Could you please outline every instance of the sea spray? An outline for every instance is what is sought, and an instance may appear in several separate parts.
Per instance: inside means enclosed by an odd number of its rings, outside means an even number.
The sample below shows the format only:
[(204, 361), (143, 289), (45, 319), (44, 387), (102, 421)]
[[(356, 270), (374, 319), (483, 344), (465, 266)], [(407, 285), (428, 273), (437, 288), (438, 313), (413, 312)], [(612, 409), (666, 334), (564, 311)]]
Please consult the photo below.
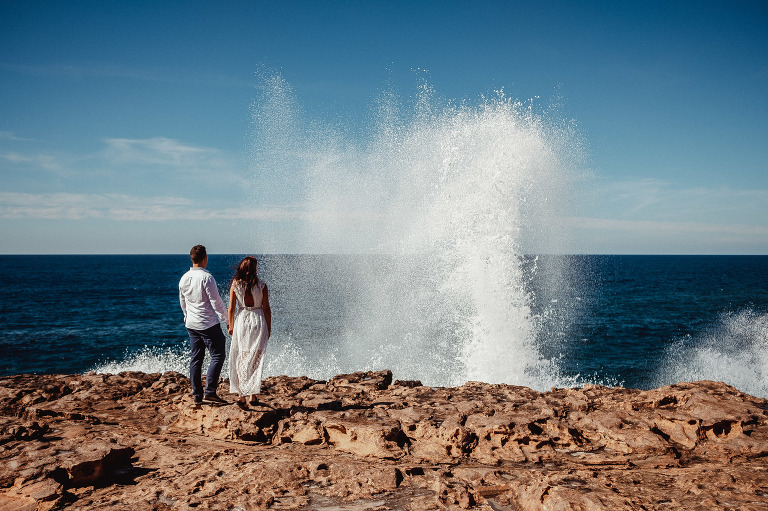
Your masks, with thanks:
[(680, 381), (713, 380), (722, 381), (736, 387), (744, 392), (763, 397), (768, 396), (768, 313), (759, 313), (749, 308), (740, 311), (723, 314), (719, 320), (702, 333), (679, 340), (669, 347), (658, 372), (656, 385), (664, 385)]
[[(324, 314), (334, 315), (345, 325), (329, 350), (308, 349), (317, 340), (292, 338), (274, 339), (273, 358), (266, 371), (306, 373), (324, 366), (324, 376), (343, 371), (389, 367), (401, 378), (419, 379), (430, 385), (457, 385), (469, 380), (512, 383), (544, 388), (564, 382), (556, 363), (539, 353), (539, 340), (547, 331), (548, 306), (533, 306), (538, 298), (530, 284), (539, 266), (524, 263), (525, 254), (561, 252), (561, 219), (569, 207), (569, 189), (584, 154), (574, 125), (536, 107), (535, 102), (519, 103), (501, 92), (472, 104), (442, 101), (425, 81), (409, 106), (395, 94), (388, 91), (379, 98), (373, 122), (366, 130), (342, 129), (304, 120), (290, 86), (278, 75), (262, 76), (261, 94), (253, 107), (254, 134), (251, 154), (256, 183), (261, 187), (254, 199), (262, 205), (278, 195), (291, 206), (306, 228), (297, 235), (296, 245), (312, 252), (382, 254), (377, 267), (355, 273), (356, 307), (334, 308), (316, 304)], [(570, 270), (565, 265), (547, 265), (545, 297), (555, 296)], [(334, 274), (312, 274), (311, 279), (332, 285)]]
[[(98, 373), (109, 373), (114, 374), (124, 371), (138, 371), (148, 373), (157, 373), (169, 371), (175, 371), (189, 376), (190, 357), (188, 349), (165, 347), (155, 347), (145, 346), (136, 350), (126, 350), (124, 357), (118, 360), (108, 360), (95, 365), (91, 370)], [(205, 367), (207, 367), (210, 359), (206, 356)]]

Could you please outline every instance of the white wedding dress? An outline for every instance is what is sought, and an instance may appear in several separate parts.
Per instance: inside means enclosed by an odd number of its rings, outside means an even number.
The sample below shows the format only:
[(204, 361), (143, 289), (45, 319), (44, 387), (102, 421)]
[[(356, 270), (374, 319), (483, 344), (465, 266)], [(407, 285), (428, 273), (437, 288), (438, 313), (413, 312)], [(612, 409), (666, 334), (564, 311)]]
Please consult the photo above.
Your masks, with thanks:
[(229, 368), (230, 382), (230, 392), (243, 396), (260, 393), (264, 356), (269, 337), (267, 325), (264, 312), (262, 308), (264, 281), (259, 280), (258, 285), (251, 290), (254, 306), (246, 307), (244, 298), (245, 284), (239, 280), (234, 284), (238, 310), (235, 317), (231, 339)]

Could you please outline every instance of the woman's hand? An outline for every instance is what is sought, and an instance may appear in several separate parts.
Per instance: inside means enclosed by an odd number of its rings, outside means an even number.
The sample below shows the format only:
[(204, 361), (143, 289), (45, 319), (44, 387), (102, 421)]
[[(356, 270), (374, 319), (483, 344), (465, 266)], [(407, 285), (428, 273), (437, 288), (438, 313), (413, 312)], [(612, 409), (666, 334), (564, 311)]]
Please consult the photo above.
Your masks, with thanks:
[(230, 325), (228, 327), (228, 332), (230, 336), (233, 334), (233, 327), (234, 326)]

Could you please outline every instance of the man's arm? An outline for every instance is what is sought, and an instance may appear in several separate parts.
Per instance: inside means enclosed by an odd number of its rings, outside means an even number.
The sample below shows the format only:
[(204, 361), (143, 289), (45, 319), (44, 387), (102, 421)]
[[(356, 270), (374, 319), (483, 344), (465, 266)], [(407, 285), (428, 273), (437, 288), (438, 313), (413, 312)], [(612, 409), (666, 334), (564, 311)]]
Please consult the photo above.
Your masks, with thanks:
[(186, 308), (186, 302), (182, 291), (179, 288), (179, 295), (180, 305), (183, 312), (184, 318), (185, 324), (186, 322), (186, 315), (187, 317)]
[(219, 294), (216, 284), (215, 279), (211, 277), (205, 280), (204, 288), (209, 298), (209, 300), (221, 323), (228, 325), (228, 312)]

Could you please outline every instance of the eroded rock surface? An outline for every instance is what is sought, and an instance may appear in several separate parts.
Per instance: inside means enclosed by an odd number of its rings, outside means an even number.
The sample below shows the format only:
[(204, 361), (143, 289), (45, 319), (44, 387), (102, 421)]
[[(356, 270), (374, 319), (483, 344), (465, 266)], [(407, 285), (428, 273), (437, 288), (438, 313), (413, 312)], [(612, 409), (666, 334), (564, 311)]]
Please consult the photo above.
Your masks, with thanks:
[(538, 392), (527, 388), (471, 382), (456, 388), (431, 388), (412, 381), (392, 381), (391, 371), (339, 375), (328, 381), (283, 376), (265, 379), (259, 404), (240, 409), (224, 381), (218, 390), (233, 403), (219, 406), (191, 402), (188, 379), (179, 373), (149, 374), (24, 375), (0, 378), (0, 510), (97, 509), (165, 510), (220, 509), (236, 511), (259, 509), (369, 510), (400, 509), (571, 510), (768, 509), (768, 403), (719, 382), (682, 383), (647, 391), (593, 386)]

